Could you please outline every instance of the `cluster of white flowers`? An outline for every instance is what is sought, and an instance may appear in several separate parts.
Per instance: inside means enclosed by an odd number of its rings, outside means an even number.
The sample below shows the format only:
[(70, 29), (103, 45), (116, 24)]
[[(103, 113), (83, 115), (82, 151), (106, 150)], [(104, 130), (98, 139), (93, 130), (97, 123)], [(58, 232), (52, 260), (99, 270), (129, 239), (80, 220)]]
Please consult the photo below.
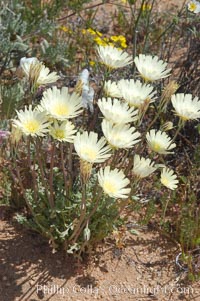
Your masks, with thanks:
[[(97, 102), (98, 107), (104, 117), (101, 126), (104, 137), (98, 138), (98, 133), (83, 131), (77, 133), (73, 119), (79, 116), (88, 105), (93, 111), (93, 103), (94, 89), (90, 94), (89, 79), (89, 74), (86, 69), (80, 74), (78, 84), (74, 92), (70, 92), (67, 87), (58, 88), (55, 86), (46, 90), (43, 94), (40, 104), (34, 108), (30, 105), (23, 110), (17, 111), (17, 118), (13, 121), (13, 125), (25, 135), (34, 137), (38, 136), (42, 137), (49, 134), (52, 138), (60, 142), (64, 142), (73, 143), (76, 152), (80, 159), (81, 163), (88, 164), (87, 170), (92, 168), (93, 164), (97, 164), (102, 163), (110, 159), (112, 152), (121, 149), (131, 149), (141, 141), (141, 135), (136, 128), (134, 123), (138, 120), (140, 111), (151, 103), (156, 101), (156, 93), (153, 86), (140, 80), (129, 79), (122, 79), (117, 82), (112, 82), (109, 80), (104, 83), (104, 95)], [(131, 183), (123, 171), (108, 165), (101, 167), (98, 173), (98, 180), (100, 185), (105, 193), (114, 198), (126, 198), (130, 195), (131, 188), (127, 186)], [(141, 54), (133, 60), (141, 77), (147, 82), (152, 82), (169, 76), (171, 70), (167, 68), (167, 64), (155, 56), (145, 55)], [(184, 122), (200, 118), (200, 101), (197, 97), (193, 98), (191, 94), (174, 94), (171, 98), (171, 102), (177, 116)], [(20, 64), (27, 78), (32, 79), (37, 86), (55, 82), (59, 77), (55, 72), (51, 73), (47, 67), (46, 67), (35, 58), (26, 59), (22, 58)], [(150, 129), (146, 134), (146, 142), (151, 152), (163, 155), (169, 154), (176, 146), (173, 139), (163, 130)], [(110, 69), (121, 68), (133, 62), (130, 56), (123, 51), (111, 46), (98, 46), (97, 51), (100, 61)], [(134, 153), (133, 162), (132, 175), (140, 179), (148, 176), (157, 170), (160, 166), (148, 158), (142, 157)], [(177, 177), (172, 170), (162, 165), (161, 178), (161, 183), (171, 190), (176, 189), (178, 182)]]
[(33, 137), (40, 136), (45, 136), (49, 132), (51, 136), (55, 139), (59, 141), (64, 141), (73, 142), (74, 135), (76, 131), (74, 125), (68, 120), (77, 116), (82, 112), (81, 101), (81, 97), (74, 93), (70, 94), (67, 88), (64, 87), (60, 89), (54, 87), (46, 90), (43, 95), (40, 105), (35, 108), (30, 105), (23, 110), (17, 111), (17, 115), (18, 119), (13, 120), (13, 124), (19, 128), (24, 135)]
[(127, 103), (130, 107), (138, 108), (139, 109), (143, 107), (146, 102), (151, 103), (155, 101), (155, 96), (156, 92), (152, 90), (155, 88), (149, 84), (143, 84), (140, 80), (136, 80), (136, 81), (132, 79), (128, 80), (123, 79), (117, 82), (106, 81), (104, 85), (104, 90), (107, 96), (113, 97), (121, 99)]

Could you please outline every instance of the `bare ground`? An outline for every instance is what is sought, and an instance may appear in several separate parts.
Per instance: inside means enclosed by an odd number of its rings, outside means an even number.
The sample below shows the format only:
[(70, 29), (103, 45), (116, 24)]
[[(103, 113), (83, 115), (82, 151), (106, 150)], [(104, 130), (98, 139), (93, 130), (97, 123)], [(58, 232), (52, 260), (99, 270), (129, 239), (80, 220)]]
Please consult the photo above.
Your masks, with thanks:
[[(14, 223), (12, 218), (8, 217), (7, 210), (0, 206), (1, 211), (0, 234), (1, 245), (0, 250), (1, 263), (0, 270), (0, 301), (29, 301), (48, 300), (55, 301), (68, 300), (72, 301), (85, 300), (106, 300), (104, 301), (125, 300), (148, 301), (155, 300), (164, 301), (193, 300), (200, 301), (200, 290), (199, 286), (200, 282), (190, 283), (184, 280), (186, 276), (186, 272), (180, 270), (175, 261), (176, 257), (180, 253), (179, 246), (162, 236), (159, 232), (149, 228), (142, 227), (136, 228), (139, 235), (132, 235), (127, 229), (123, 231), (121, 248), (117, 248), (116, 241), (112, 236), (94, 250), (86, 257), (81, 261), (63, 253), (62, 251), (53, 254), (47, 242), (38, 235), (32, 232), (22, 229)], [(135, 229), (135, 220), (131, 217), (129, 223)]]

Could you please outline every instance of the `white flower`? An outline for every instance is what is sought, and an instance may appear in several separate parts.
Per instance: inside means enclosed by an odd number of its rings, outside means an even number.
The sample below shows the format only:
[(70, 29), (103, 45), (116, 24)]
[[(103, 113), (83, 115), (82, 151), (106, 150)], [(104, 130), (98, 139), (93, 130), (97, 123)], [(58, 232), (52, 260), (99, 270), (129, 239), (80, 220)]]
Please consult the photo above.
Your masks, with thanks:
[(193, 100), (191, 94), (187, 94), (179, 93), (180, 94), (172, 95), (171, 99), (172, 103), (177, 115), (183, 120), (185, 121), (190, 120), (194, 120), (200, 118), (200, 101), (197, 96)]
[(39, 64), (39, 60), (35, 57), (28, 58), (24, 57), (20, 59), (20, 66), (23, 70), (26, 76), (29, 77), (29, 76), (31, 65), (38, 64)]
[(48, 88), (43, 94), (43, 97), (41, 101), (41, 107), (46, 111), (49, 116), (62, 121), (78, 116), (82, 111), (81, 98), (78, 94), (74, 93), (70, 94), (67, 87), (63, 87), (60, 89), (56, 88), (58, 87)]
[(56, 72), (50, 72), (49, 68), (47, 67), (36, 58), (34, 57), (30, 58), (22, 57), (20, 61), (20, 65), (24, 72), (26, 76), (32, 84), (35, 84), (39, 86), (56, 82), (59, 78), (59, 77)]
[(134, 110), (134, 108), (130, 108), (127, 103), (121, 103), (118, 99), (104, 98), (98, 100), (98, 105), (101, 111), (105, 118), (113, 123), (118, 124), (124, 124), (129, 123), (138, 119), (137, 112), (138, 114), (138, 110)]
[(187, 4), (188, 10), (196, 14), (200, 12), (200, 3), (198, 1), (194, 0), (192, 1), (191, 1)]
[(176, 189), (177, 187), (177, 185), (179, 181), (178, 182), (177, 177), (174, 173), (173, 170), (171, 170), (165, 167), (165, 169), (164, 167), (161, 173), (161, 183), (168, 188), (172, 190)]
[(92, 87), (89, 87), (89, 90), (88, 90), (83, 87), (82, 94), (82, 106), (87, 109), (89, 109), (92, 113), (94, 112), (94, 108), (93, 103), (95, 91), (94, 90)]
[(139, 57), (135, 57), (134, 61), (139, 72), (143, 78), (147, 81), (153, 81), (168, 77), (170, 74), (171, 69), (166, 69), (168, 64), (158, 58), (157, 56), (154, 56), (139, 54)]
[(56, 82), (59, 78), (59, 77), (56, 72), (50, 72), (49, 68), (44, 66), (43, 63), (40, 70), (39, 76), (37, 80), (37, 84), (39, 85), (43, 85), (52, 83)]
[(111, 82), (111, 80), (107, 80), (109, 81), (105, 81), (104, 86), (103, 88), (106, 95), (107, 96), (119, 98), (121, 98), (121, 94), (118, 87), (116, 82)]
[(40, 112), (33, 109), (31, 105), (29, 105), (29, 108), (25, 107), (25, 108), (24, 112), (23, 110), (17, 111), (17, 115), (18, 119), (13, 120), (14, 126), (18, 127), (22, 132), (23, 134), (33, 136), (43, 136), (49, 131), (48, 126), (49, 128), (49, 123), (46, 115), (44, 112)]
[(49, 127), (51, 128), (50, 129), (49, 134), (55, 139), (59, 141), (63, 141), (72, 143), (74, 139), (75, 136), (74, 135), (76, 132), (74, 125), (69, 121), (65, 121), (63, 122), (59, 125), (57, 121), (54, 121), (53, 125)]
[(146, 137), (149, 147), (154, 151), (161, 154), (166, 154), (170, 153), (170, 150), (176, 147), (176, 144), (171, 142), (173, 141), (171, 139), (165, 132), (161, 132), (159, 129), (156, 133), (156, 130), (154, 129), (150, 130), (146, 135)]
[(119, 49), (112, 46), (98, 46), (97, 49), (98, 54), (101, 62), (111, 69), (121, 68), (126, 66), (132, 63), (132, 57), (127, 54), (129, 53), (123, 52), (125, 51)]
[(101, 168), (98, 173), (98, 178), (99, 184), (103, 189), (105, 193), (114, 198), (127, 198), (129, 194), (131, 189), (129, 188), (125, 188), (130, 182), (128, 178), (126, 178), (124, 173), (120, 170), (116, 168), (113, 170), (110, 169), (110, 166), (107, 166), (103, 169)]
[(136, 131), (136, 129), (126, 124), (117, 124), (115, 125), (104, 119), (102, 123), (102, 131), (108, 142), (113, 148), (130, 148), (135, 144), (139, 142), (140, 133)]
[(154, 166), (154, 162), (153, 164), (150, 159), (146, 159), (136, 154), (134, 157), (134, 160), (133, 173), (137, 176), (141, 178), (147, 177), (149, 175), (155, 171), (158, 168)]
[(126, 80), (123, 79), (118, 82), (118, 87), (120, 91), (121, 95), (126, 102), (128, 102), (129, 105), (138, 108), (144, 105), (146, 101), (146, 100), (150, 100), (150, 102), (153, 102), (154, 101), (153, 96), (154, 96), (156, 92), (153, 92), (153, 87), (148, 84), (143, 84), (138, 80), (134, 81), (133, 79), (127, 80)]
[(74, 146), (77, 153), (80, 158), (84, 161), (86, 161), (90, 163), (99, 163), (103, 162), (108, 159), (111, 155), (109, 152), (110, 148), (109, 146), (106, 146), (106, 141), (104, 137), (102, 137), (98, 142), (98, 137), (97, 133), (84, 131), (82, 134), (78, 133), (77, 134), (74, 140)]
[(77, 86), (76, 87), (78, 95), (79, 90), (82, 97), (82, 106), (87, 109), (90, 108), (88, 109), (92, 112), (94, 111), (93, 104), (94, 94), (94, 90), (89, 84), (89, 71), (86, 69), (84, 69), (80, 74), (78, 80)]
[(82, 69), (84, 70), (80, 73), (78, 81), (79, 79), (83, 84), (84, 85), (89, 86), (89, 73), (88, 69)]

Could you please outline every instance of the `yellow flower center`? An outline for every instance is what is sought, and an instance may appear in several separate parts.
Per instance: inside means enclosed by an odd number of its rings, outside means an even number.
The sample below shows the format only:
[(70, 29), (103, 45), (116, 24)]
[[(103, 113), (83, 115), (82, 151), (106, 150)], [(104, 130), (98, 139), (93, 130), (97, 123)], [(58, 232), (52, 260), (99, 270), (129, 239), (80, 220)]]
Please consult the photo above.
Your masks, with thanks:
[(85, 148), (82, 152), (82, 154), (86, 156), (89, 160), (94, 161), (97, 157), (97, 151), (90, 148)]
[(190, 3), (189, 8), (189, 10), (193, 12), (194, 11), (196, 10), (197, 6), (195, 3)]
[(116, 186), (112, 184), (114, 183), (112, 183), (108, 181), (104, 183), (104, 190), (108, 193), (115, 193), (116, 191)]
[(168, 186), (170, 182), (168, 178), (164, 177), (163, 179), (162, 177), (162, 181), (163, 185)]
[(119, 134), (115, 135), (113, 135), (113, 136), (109, 143), (110, 147), (114, 149), (118, 148), (121, 143), (125, 143), (125, 139)]
[(186, 116), (182, 115), (179, 115), (180, 118), (184, 121), (188, 121), (190, 118)]
[(163, 149), (161, 145), (157, 142), (153, 142), (152, 145), (152, 149), (156, 152), (158, 152)]
[(141, 76), (144, 80), (146, 84), (147, 83), (152, 82), (152, 79), (145, 76), (141, 74)]
[(32, 120), (30, 121), (29, 121), (24, 124), (24, 128), (30, 133), (32, 134), (36, 133), (39, 129), (40, 125), (39, 124), (36, 120)]
[(114, 135), (113, 138), (118, 142), (124, 142), (125, 139), (124, 138), (121, 134), (116, 134), (118, 135)]
[(69, 110), (67, 106), (64, 104), (57, 104), (54, 106), (54, 110), (53, 110), (56, 115), (62, 116), (67, 115), (69, 114)]
[(60, 129), (56, 129), (58, 130), (55, 130), (55, 137), (58, 139), (64, 139), (65, 137), (65, 135), (64, 130)]

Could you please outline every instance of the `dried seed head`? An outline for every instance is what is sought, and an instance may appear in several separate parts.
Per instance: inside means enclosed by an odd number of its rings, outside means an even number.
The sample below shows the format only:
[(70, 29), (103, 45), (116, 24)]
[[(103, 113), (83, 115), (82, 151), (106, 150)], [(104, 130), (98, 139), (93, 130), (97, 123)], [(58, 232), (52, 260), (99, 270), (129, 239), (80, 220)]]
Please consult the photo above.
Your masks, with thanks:
[(29, 81), (30, 85), (31, 88), (36, 86), (37, 84), (38, 79), (40, 75), (41, 70), (43, 66), (43, 64), (41, 63), (32, 63), (30, 67), (29, 77)]
[(168, 131), (172, 129), (173, 127), (173, 123), (170, 121), (169, 121), (165, 123), (161, 126), (161, 131)]
[(80, 167), (81, 179), (84, 184), (86, 184), (90, 177), (92, 169), (92, 163), (90, 163), (86, 161), (80, 160)]
[(74, 89), (74, 93), (75, 91), (80, 97), (82, 94), (83, 84), (82, 80), (78, 80), (78, 83), (77, 81), (76, 85)]
[(179, 86), (176, 81), (170, 81), (166, 87), (164, 89), (162, 93), (161, 98), (160, 104), (162, 111), (165, 111), (168, 104), (171, 99), (171, 96), (176, 92), (179, 87)]

